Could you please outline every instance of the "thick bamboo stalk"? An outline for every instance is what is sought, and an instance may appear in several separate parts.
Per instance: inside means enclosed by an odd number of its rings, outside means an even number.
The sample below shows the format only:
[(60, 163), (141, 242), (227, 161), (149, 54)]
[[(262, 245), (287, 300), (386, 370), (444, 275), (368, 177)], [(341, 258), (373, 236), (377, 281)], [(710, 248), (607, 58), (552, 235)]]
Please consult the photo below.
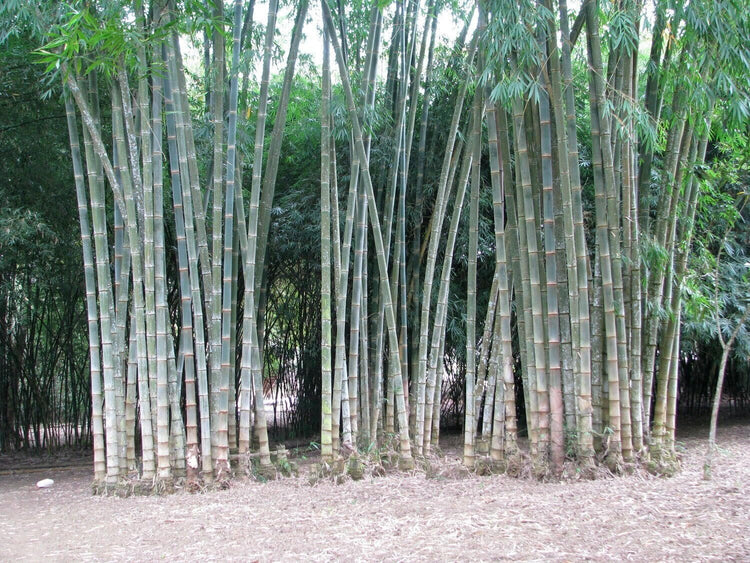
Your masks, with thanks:
[[(175, 211), (175, 222), (178, 238), (178, 259), (182, 265), (180, 278), (183, 321), (191, 313), (193, 334), (186, 334), (184, 324), (182, 336), (186, 365), (189, 361), (191, 366), (186, 366), (185, 376), (188, 456), (187, 462), (190, 469), (197, 470), (199, 456), (204, 478), (211, 480), (213, 476), (213, 459), (211, 441), (211, 426), (209, 406), (208, 372), (206, 358), (206, 344), (204, 330), (203, 301), (200, 286), (199, 260), (194, 225), (190, 182), (186, 177), (189, 173), (185, 128), (177, 129), (182, 106), (175, 79), (176, 69), (173, 50), (167, 45), (169, 77), (164, 77), (167, 131), (173, 200)], [(198, 393), (198, 404), (200, 420), (200, 452), (198, 452), (197, 435), (193, 435), (195, 424), (195, 385), (190, 376), (197, 373)], [(187, 256), (180, 259), (180, 248), (179, 241), (181, 232), (184, 236)], [(190, 351), (194, 352), (195, 368), (193, 373)], [(187, 258), (188, 270), (183, 269)]]
[[(136, 331), (136, 339), (138, 366), (138, 385), (142, 439), (143, 460), (144, 464), (142, 478), (151, 479), (154, 475), (154, 449), (152, 427), (152, 410), (156, 405), (151, 404), (151, 396), (150, 389), (151, 379), (148, 360), (146, 320), (145, 316), (144, 271), (142, 241), (137, 222), (139, 211), (136, 206), (135, 187), (131, 181), (131, 176), (124, 161), (121, 161), (122, 191), (127, 212), (124, 216), (130, 247), (133, 281), (133, 304), (135, 315), (135, 326), (130, 329)], [(123, 121), (123, 101), (120, 89), (113, 86), (112, 90), (113, 110), (113, 130), (118, 141), (118, 152), (121, 156), (127, 152), (122, 141)]]
[(215, 461), (214, 471), (218, 478), (229, 471), (226, 410), (223, 408), (225, 391), (221, 366), (222, 354), (222, 285), (224, 197), (224, 121), (225, 81), (225, 44), (223, 0), (216, 0), (213, 5), (213, 15), (217, 22), (212, 39), (213, 50), (212, 73), (212, 80), (210, 88), (211, 118), (213, 125), (213, 150), (211, 195), (213, 199), (211, 224), (212, 232), (211, 257), (211, 282), (210, 289), (204, 288), (205, 293), (211, 292), (210, 307), (206, 309), (208, 317), (209, 380), (210, 392), (211, 440)]
[[(577, 307), (575, 296), (571, 290), (572, 339), (578, 343), (576, 384), (577, 390), (577, 425), (579, 454), (589, 463), (593, 458), (592, 409), (592, 330), (589, 303), (589, 257), (584, 226), (578, 150), (576, 112), (573, 86), (570, 35), (566, 0), (561, 0), (559, 4), (560, 24), (562, 38), (560, 66), (562, 73), (566, 137), (562, 137), (563, 125), (561, 120), (563, 113), (562, 107), (555, 114), (559, 150), (567, 149), (570, 186), (570, 211), (563, 214), (566, 221), (572, 216), (572, 228), (575, 259), (575, 271), (569, 270), (569, 288), (576, 287), (578, 292)], [(551, 56), (552, 107), (560, 106), (558, 91), (558, 78), (556, 58)], [(565, 182), (566, 176), (564, 172), (564, 152), (560, 158), (563, 204), (566, 208), (567, 191)], [(566, 237), (567, 242), (571, 228), (567, 226)], [(569, 265), (573, 261), (568, 253)], [(576, 337), (576, 324), (578, 328)]]
[[(469, 218), (468, 227), (469, 233), (468, 242), (466, 341), (465, 411), (464, 434), (464, 450), (463, 461), (465, 466), (473, 468), (476, 456), (475, 451), (476, 416), (474, 410), (475, 402), (476, 362), (476, 298), (479, 208), (482, 114), (482, 88), (477, 88), (474, 97), (472, 112), (472, 122), (471, 154), (472, 162)], [(483, 11), (480, 6), (479, 31), (481, 34), (486, 27)], [(480, 55), (480, 67), (482, 59)]]
[(497, 112), (494, 102), (488, 96), (487, 112), (490, 176), (492, 188), (493, 213), (495, 238), (496, 266), (498, 281), (497, 312), (499, 319), (499, 333), (493, 334), (493, 349), (499, 337), (498, 351), (500, 368), (497, 376), (494, 400), (492, 437), (490, 451), (492, 459), (498, 461), (506, 456), (514, 455), (517, 448), (517, 436), (511, 322), (510, 293), (506, 247), (505, 186), (506, 174), (507, 142), (501, 144), (498, 137)]
[(94, 458), (94, 477), (96, 481), (103, 481), (106, 475), (106, 467), (102, 401), (102, 378), (101, 351), (97, 305), (97, 297), (96, 276), (91, 239), (91, 229), (89, 221), (88, 199), (86, 195), (80, 145), (74, 105), (70, 98), (66, 96), (65, 105), (67, 122), (76, 190), (83, 257), (88, 331), (92, 405), (92, 431)]
[[(332, 375), (331, 356), (332, 341), (331, 328), (331, 268), (330, 251), (331, 247), (330, 174), (331, 165), (330, 158), (330, 118), (329, 114), (330, 94), (329, 41), (324, 30), (322, 82), (321, 125), (321, 175), (320, 179), (321, 199), (321, 362), (322, 383), (321, 388), (321, 458), (327, 462), (333, 461), (332, 435), (332, 415), (331, 406), (332, 396), (331, 379)], [(339, 221), (337, 212), (334, 220)]]
[(243, 313), (243, 334), (242, 353), (243, 393), (250, 392), (249, 383), (251, 379), (254, 391), (256, 424), (255, 431), (258, 436), (261, 454), (261, 463), (266, 466), (271, 464), (266, 421), (265, 417), (260, 348), (256, 310), (255, 277), (262, 274), (256, 261), (257, 255), (259, 208), (262, 172), (262, 165), (267, 109), (271, 56), (278, 4), (277, 0), (272, 0), (269, 7), (257, 117), (253, 167), (251, 196), (248, 219), (248, 250), (246, 263), (245, 298)]
[[(235, 199), (237, 162), (237, 143), (238, 83), (242, 6), (240, 0), (235, 0), (232, 51), (232, 60), (228, 114), (228, 124), (225, 172), (225, 195), (223, 257), (221, 322), (220, 367), (218, 407), (218, 426), (215, 430), (219, 436), (217, 441), (216, 464), (217, 478), (229, 469), (229, 405), (232, 404), (232, 418), (235, 411), (235, 398), (230, 396), (230, 378), (234, 380), (234, 372), (232, 368), (232, 359), (235, 353), (232, 343), (232, 334), (236, 328), (232, 322), (232, 306), (234, 281), (236, 274), (233, 269)], [(214, 262), (218, 261), (218, 256), (214, 254)]]
[(522, 200), (518, 210), (520, 224), (522, 212), (524, 226), (519, 228), (521, 247), (525, 247), (526, 251), (521, 253), (521, 264), (527, 263), (528, 273), (524, 294), (528, 294), (531, 312), (526, 329), (530, 334), (532, 339), (531, 345), (527, 351), (529, 358), (533, 356), (534, 366), (528, 366), (532, 392), (531, 396), (536, 398), (537, 404), (532, 404), (532, 422), (535, 414), (538, 432), (537, 441), (537, 450), (531, 453), (535, 456), (535, 463), (543, 470), (547, 464), (550, 437), (549, 418), (550, 405), (549, 401), (548, 378), (545, 344), (542, 293), (542, 281), (537, 233), (538, 227), (536, 217), (526, 133), (524, 125), (524, 109), (522, 100), (517, 96), (513, 102), (513, 112), (517, 167), (520, 173), (520, 181), (517, 180), (518, 197)]
[(539, 102), (539, 117), (540, 125), (543, 198), (543, 222), (546, 280), (549, 383), (550, 421), (550, 450), (553, 469), (556, 473), (561, 473), (565, 455), (564, 412), (562, 382), (561, 347), (561, 336), (558, 287), (558, 276), (564, 276), (564, 272), (557, 273), (557, 251), (555, 227), (555, 211), (553, 187), (552, 132), (549, 97), (546, 90), (542, 90)]
[(612, 434), (609, 440), (609, 453), (614, 465), (618, 463), (622, 453), (622, 431), (619, 390), (619, 363), (615, 305), (615, 297), (612, 256), (610, 247), (609, 226), (607, 203), (607, 191), (602, 153), (604, 145), (609, 143), (609, 138), (602, 139), (600, 106), (602, 95), (596, 85), (595, 72), (601, 72), (601, 64), (592, 61), (594, 48), (590, 37), (598, 36), (598, 23), (587, 24), (587, 35), (589, 51), (589, 59), (592, 69), (589, 73), (590, 90), (589, 92), (591, 119), (592, 147), (592, 159), (594, 171), (596, 218), (596, 237), (599, 265), (601, 270), (603, 305), (603, 317), (605, 330), (606, 364), (605, 374), (608, 387), (608, 421)]

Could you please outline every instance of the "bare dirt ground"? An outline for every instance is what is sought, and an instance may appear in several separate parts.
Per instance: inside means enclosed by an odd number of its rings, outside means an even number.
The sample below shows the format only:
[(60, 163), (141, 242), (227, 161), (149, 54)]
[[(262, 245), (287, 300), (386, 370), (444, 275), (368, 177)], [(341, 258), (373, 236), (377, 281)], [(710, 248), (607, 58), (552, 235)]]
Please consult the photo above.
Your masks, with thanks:
[[(89, 466), (0, 472), (0, 561), (201, 560), (267, 561), (272, 560), (416, 560), (663, 561), (750, 561), (750, 424), (726, 423), (717, 436), (721, 450), (711, 482), (702, 481), (702, 465), (706, 444), (704, 427), (689, 428), (681, 437), (683, 470), (672, 479), (641, 474), (583, 482), (545, 483), (503, 476), (426, 479), (424, 474), (396, 474), (337, 485), (325, 480), (311, 486), (305, 478), (235, 483), (230, 489), (202, 494), (177, 493), (169, 496), (117, 498), (90, 495), (91, 470)], [(48, 476), (56, 480), (52, 489), (36, 489), (35, 482)], [(445, 456), (444, 464), (456, 464), (456, 456)]]

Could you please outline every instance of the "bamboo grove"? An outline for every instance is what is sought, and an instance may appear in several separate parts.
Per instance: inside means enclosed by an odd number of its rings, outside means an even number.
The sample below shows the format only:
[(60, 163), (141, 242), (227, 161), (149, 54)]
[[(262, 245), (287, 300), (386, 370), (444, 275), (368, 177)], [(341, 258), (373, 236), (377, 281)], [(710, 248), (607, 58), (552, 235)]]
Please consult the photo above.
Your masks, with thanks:
[[(526, 450), (537, 475), (560, 474), (567, 459), (586, 472), (602, 461), (614, 470), (639, 461), (674, 463), (681, 310), (703, 168), (717, 122), (727, 129), (747, 127), (750, 21), (741, 1), (587, 0), (569, 6), (565, 0), (487, 0), (461, 5), (465, 26), (447, 46), (439, 38), (438, 21), (452, 7), (441, 0), (345, 3), (294, 1), (294, 28), (279, 35), (279, 0), (269, 0), (265, 21), (254, 20), (255, 2), (138, 2), (87, 2), (31, 14), (48, 35), (40, 56), (64, 95), (81, 232), (89, 339), (95, 480), (110, 487), (132, 474), (147, 480), (227, 480), (237, 460), (271, 470), (266, 401), (269, 307), (275, 291), (267, 282), (277, 179), (284, 138), (302, 34), (319, 36), (322, 53), (315, 120), (319, 129), (319, 169), (305, 171), (318, 191), (320, 263), (311, 284), (319, 285), (320, 445), (324, 462), (389, 441), (397, 447), (403, 469), (436, 450), (445, 389), (459, 380), (465, 466), (472, 467), (484, 458), (500, 469), (518, 464)], [(204, 33), (201, 68), (187, 68), (182, 35)], [(278, 41), (286, 59), (280, 94), (272, 99), (268, 87)], [(196, 143), (199, 122), (210, 128), (210, 141)], [(458, 316), (464, 340), (448, 335)], [(246, 67), (249, 56), (259, 63), (253, 74)]]

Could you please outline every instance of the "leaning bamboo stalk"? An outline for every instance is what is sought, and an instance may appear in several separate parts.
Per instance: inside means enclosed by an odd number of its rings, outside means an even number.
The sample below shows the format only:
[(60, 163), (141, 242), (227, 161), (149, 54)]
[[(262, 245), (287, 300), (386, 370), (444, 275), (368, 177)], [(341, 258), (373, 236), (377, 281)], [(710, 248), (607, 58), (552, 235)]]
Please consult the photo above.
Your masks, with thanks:
[[(389, 368), (392, 364), (392, 376), (396, 393), (400, 440), (400, 451), (402, 458), (402, 466), (407, 467), (413, 466), (403, 391), (403, 384), (400, 373), (401, 369), (398, 356), (398, 340), (396, 332), (396, 322), (389, 284), (389, 280), (385, 258), (383, 241), (367, 159), (362, 138), (362, 132), (357, 114), (350, 82), (342, 50), (335, 33), (331, 33), (331, 38), (338, 63), (347, 103), (348, 112), (354, 132), (355, 145), (362, 164), (362, 176), (367, 192), (369, 215), (372, 226), (380, 275), (384, 288), (385, 308), (389, 337), (389, 345), (392, 357)], [(329, 8), (324, 1), (323, 6), (324, 21), (330, 30), (334, 28)]]
[[(475, 395), (475, 415), (478, 419), (481, 411), (482, 421), (481, 429), (477, 429), (477, 435), (481, 437), (476, 446), (477, 452), (481, 455), (488, 455), (494, 419), (494, 398), (496, 391), (497, 378), (499, 371), (500, 357), (499, 316), (496, 312), (495, 302), (497, 293), (497, 268), (493, 280), (493, 286), (490, 291), (495, 297), (490, 298), (494, 301), (488, 304), (483, 333), (481, 352), (478, 365)], [(497, 341), (492, 337), (496, 334), (498, 335)]]
[(691, 163), (695, 161), (697, 150), (697, 140), (694, 141), (694, 130), (691, 124), (684, 132), (680, 150), (680, 160), (674, 182), (674, 193), (675, 207), (670, 212), (676, 216), (668, 220), (668, 234), (665, 242), (669, 260), (666, 277), (664, 281), (664, 303), (671, 313), (659, 343), (658, 370), (655, 374), (656, 378), (656, 391), (653, 418), (653, 453), (657, 454), (657, 448), (664, 448), (665, 453), (671, 450), (669, 443), (669, 431), (667, 427), (670, 386), (670, 381), (678, 360), (680, 332), (678, 324), (681, 306), (681, 281), (677, 263), (679, 250), (676, 244), (677, 232), (677, 215), (695, 212), (690, 210), (681, 212), (677, 203), (694, 203), (693, 198), (692, 182), (688, 179), (684, 195), (680, 197), (686, 165), (686, 160)]
[[(434, 404), (440, 404), (440, 384), (439, 380), (445, 342), (445, 335), (451, 274), (451, 269), (460, 219), (462, 212), (467, 183), (471, 172), (474, 150), (467, 150), (463, 156), (463, 160), (457, 182), (456, 192), (453, 202), (453, 210), (446, 240), (435, 314), (435, 323), (432, 334), (426, 386), (424, 433), (423, 452), (429, 454), (433, 443), (432, 434), (435, 426), (439, 426), (439, 420), (434, 422), (435, 410)], [(451, 173), (448, 185), (452, 185), (453, 176)], [(474, 433), (473, 422), (470, 430)], [(460, 153), (461, 145), (456, 151)], [(475, 126), (471, 123), (472, 131)]]
[[(418, 104), (417, 102), (425, 60), (425, 57), (429, 51), (427, 45), (434, 45), (434, 30), (436, 26), (437, 14), (437, 8), (434, 0), (428, 0), (420, 48), (417, 65), (412, 79), (409, 100), (409, 112), (407, 124), (407, 132), (405, 145), (406, 155), (406, 169), (408, 170), (410, 165)], [(428, 64), (428, 73), (430, 72)]]
[[(645, 313), (642, 362), (643, 384), (644, 428), (648, 431), (651, 420), (651, 406), (656, 360), (656, 351), (660, 324), (658, 312), (664, 301), (664, 264), (653, 266), (647, 271), (647, 282), (644, 289), (644, 304), (649, 303), (644, 309)], [(670, 127), (667, 141), (665, 165), (662, 177), (666, 188), (660, 193), (653, 233), (654, 244), (662, 248), (666, 245), (669, 217), (669, 210), (672, 206), (672, 200), (678, 198), (677, 187), (674, 182), (680, 158), (680, 150), (686, 124), (686, 111), (684, 93), (678, 92), (672, 103), (672, 109), (675, 116)]]
[(268, 97), (271, 56), (278, 4), (277, 0), (272, 0), (269, 7), (257, 117), (251, 193), (248, 218), (248, 250), (246, 262), (246, 272), (243, 317), (242, 368), (243, 387), (241, 392), (250, 393), (250, 380), (254, 391), (256, 424), (255, 431), (258, 436), (262, 465), (271, 465), (266, 420), (265, 416), (260, 348), (256, 307), (255, 277), (262, 274), (256, 260), (257, 256), (259, 209), (262, 173), (262, 165)]
[[(476, 445), (484, 450), (488, 447), (492, 423), (492, 418), (485, 415), (492, 410), (496, 370), (493, 371), (489, 369), (492, 354), (493, 342), (493, 336), (495, 332), (497, 297), (499, 286), (499, 272), (496, 263), (493, 275), (491, 287), (488, 296), (488, 302), (479, 349), (479, 358), (477, 362), (477, 375), (475, 389), (474, 411), (478, 417), (481, 409), (484, 413), (481, 433), (482, 437), (482, 443)], [(484, 451), (479, 453), (488, 453)]]
[[(181, 111), (176, 114), (176, 124), (180, 149), (181, 166), (184, 162), (185, 167), (183, 172), (186, 209), (191, 209), (190, 224), (194, 226), (194, 236), (200, 267), (204, 290), (201, 302), (206, 311), (210, 311), (212, 294), (210, 290), (211, 286), (212, 274), (206, 230), (206, 212), (203, 198), (193, 131), (189, 112), (190, 104), (188, 99), (185, 73), (183, 65), (179, 39), (176, 32), (167, 43), (167, 56), (170, 67), (172, 86), (175, 90), (174, 103), (186, 111)], [(208, 205), (208, 197), (205, 197), (205, 205)]]
[[(434, 56), (435, 33), (437, 17), (433, 17), (432, 21), (430, 43), (425, 77), (424, 92), (420, 122), (419, 142), (417, 152), (417, 163), (416, 182), (414, 190), (416, 192), (415, 201), (417, 220), (413, 231), (409, 265), (409, 300), (415, 315), (419, 305), (417, 292), (421, 276), (421, 262), (420, 247), (422, 236), (422, 220), (424, 203), (423, 184), (424, 180), (427, 127), (429, 119), (431, 80)], [(411, 323), (409, 343), (412, 349), (410, 354), (411, 368), (410, 403), (412, 407), (410, 411), (410, 426), (416, 436), (416, 429), (418, 386), (418, 376), (419, 362), (417, 338), (419, 330), (415, 323)]]
[[(424, 439), (426, 415), (425, 408), (425, 399), (427, 391), (427, 371), (430, 315), (433, 284), (437, 259), (437, 252), (447, 201), (448, 176), (453, 158), (457, 133), (464, 101), (469, 83), (468, 76), (458, 93), (455, 104), (448, 135), (440, 174), (429, 239), (429, 247), (425, 267), (425, 274), (423, 283), (418, 355), (419, 359), (417, 377), (418, 383), (416, 412), (416, 429), (415, 442), (417, 446), (417, 453), (421, 454), (420, 446), (426, 443)], [(469, 65), (473, 59), (476, 43), (474, 39), (469, 49), (466, 59)]]
[[(393, 146), (393, 161), (397, 165), (391, 166), (386, 196), (384, 226), (385, 263), (391, 261), (390, 290), (391, 294), (396, 296), (395, 308), (397, 304), (400, 273), (401, 251), (400, 231), (397, 224), (395, 246), (392, 258), (390, 253), (397, 193), (402, 194), (400, 178), (404, 177), (403, 159), (404, 149), (404, 138), (407, 79), (405, 71), (401, 72), (401, 78), (397, 80), (397, 67), (395, 57), (399, 54), (402, 62), (405, 51), (405, 17), (403, 4), (400, 2), (397, 10), (401, 17), (400, 23), (394, 26), (394, 42), (389, 53), (388, 81), (393, 84), (393, 94), (388, 98), (396, 101), (394, 111), (396, 123), (394, 129), (395, 142)], [(385, 322), (385, 298), (381, 294), (377, 327), (377, 345), (376, 360), (379, 366), (376, 372), (379, 379), (382, 368), (383, 333)], [(404, 371), (404, 359), (401, 354), (403, 348), (399, 347), (399, 355), (404, 388), (408, 387), (408, 375)], [(389, 390), (387, 402), (388, 421), (393, 419), (395, 403), (390, 400), (391, 393)], [(392, 387), (392, 381), (387, 384)]]
[[(695, 216), (700, 189), (699, 183), (695, 177), (688, 179), (689, 185), (686, 197), (686, 217), (680, 233), (680, 239), (677, 244), (678, 252), (675, 271), (677, 282), (677, 288), (673, 296), (672, 309), (672, 317), (678, 317), (676, 326), (680, 327), (679, 318), (681, 311), (681, 290), (687, 268), (688, 259), (695, 225)], [(673, 451), (675, 438), (677, 403), (677, 371), (679, 359), (676, 353), (672, 360), (672, 366), (669, 379), (665, 428), (666, 432), (666, 445)], [(689, 167), (694, 163), (703, 163), (705, 160), (711, 121), (710, 117), (705, 119), (704, 128), (700, 139), (695, 144), (687, 163)], [(712, 108), (707, 111), (705, 115), (711, 116)], [(679, 352), (679, 345), (675, 350)]]
[(106, 475), (106, 468), (102, 400), (102, 372), (97, 299), (96, 277), (91, 239), (88, 204), (84, 182), (84, 175), (74, 106), (70, 98), (66, 96), (65, 105), (76, 191), (83, 256), (86, 298), (92, 402), (92, 432), (94, 456), (94, 477), (96, 481), (103, 481)]
[[(269, 144), (259, 210), (259, 224), (257, 253), (258, 257), (258, 263), (265, 265), (265, 261), (271, 217), (271, 213), (280, 158), (284, 131), (298, 53), (308, 8), (309, 0), (301, 0), (297, 5), (297, 11), (287, 58), (283, 81), (272, 132)], [(263, 292), (261, 276), (256, 276), (256, 292)]]

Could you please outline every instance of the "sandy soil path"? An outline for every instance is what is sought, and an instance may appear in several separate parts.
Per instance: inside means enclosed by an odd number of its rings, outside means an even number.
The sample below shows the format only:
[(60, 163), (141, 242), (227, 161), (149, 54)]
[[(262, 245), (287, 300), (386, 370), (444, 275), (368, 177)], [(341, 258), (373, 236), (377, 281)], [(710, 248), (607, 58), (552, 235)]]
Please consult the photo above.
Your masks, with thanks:
[[(228, 490), (199, 494), (179, 493), (165, 497), (95, 498), (90, 492), (91, 470), (84, 468), (0, 474), (0, 561), (71, 561), (222, 560), (251, 561), (408, 560), (450, 561), (501, 560), (577, 561), (750, 561), (750, 426), (737, 424), (720, 429), (719, 442), (722, 449), (712, 482), (700, 479), (705, 443), (703, 437), (682, 437), (685, 450), (682, 473), (669, 479), (638, 475), (589, 482), (543, 483), (501, 476), (454, 479), (428, 479), (423, 475), (392, 475), (336, 485), (325, 481), (311, 487), (304, 479), (288, 479), (267, 483), (238, 483)], [(34, 483), (45, 476), (56, 480), (52, 489), (38, 490)]]

